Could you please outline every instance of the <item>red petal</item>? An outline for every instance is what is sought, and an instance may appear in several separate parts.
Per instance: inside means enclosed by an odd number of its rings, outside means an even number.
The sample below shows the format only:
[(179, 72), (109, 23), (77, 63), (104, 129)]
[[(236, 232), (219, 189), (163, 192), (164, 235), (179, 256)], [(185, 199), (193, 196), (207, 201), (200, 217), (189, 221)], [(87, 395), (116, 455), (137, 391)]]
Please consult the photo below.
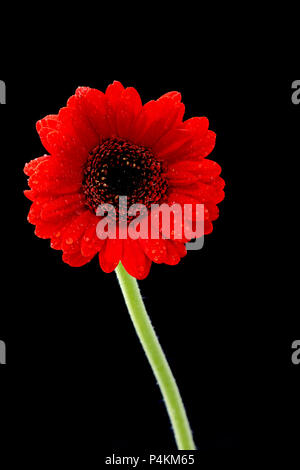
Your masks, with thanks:
[(28, 181), (29, 186), (37, 192), (40, 193), (51, 193), (55, 195), (64, 194), (68, 194), (74, 192), (78, 192), (81, 187), (82, 181), (82, 169), (56, 157), (52, 157), (48, 160), (46, 160), (39, 165), (35, 171), (30, 177)]
[(200, 147), (196, 151), (196, 156), (203, 158), (204, 158), (210, 154), (213, 150), (215, 146), (216, 139), (216, 135), (214, 131), (209, 130), (206, 137), (204, 138), (202, 143)]
[(108, 86), (105, 93), (106, 98), (108, 98), (112, 104), (117, 104), (120, 100), (122, 93), (124, 89), (123, 85), (118, 81), (115, 80), (112, 84), (108, 85)]
[[(173, 192), (168, 195), (168, 204), (178, 204), (182, 205), (187, 204), (200, 204), (200, 203), (196, 198), (192, 197), (184, 192), (183, 187), (177, 188), (178, 192)], [(178, 191), (181, 189), (182, 193)]]
[(75, 216), (72, 220), (64, 229), (62, 235), (62, 250), (65, 252), (72, 253), (77, 252), (80, 248), (81, 240), (84, 233), (87, 227), (91, 221), (95, 216), (88, 210), (77, 216)]
[(41, 202), (37, 200), (38, 201), (33, 202), (33, 203), (30, 208), (27, 218), (28, 222), (32, 224), (36, 224), (40, 219), (41, 209), (42, 211), (42, 206)]
[(35, 191), (31, 190), (24, 190), (24, 194), (26, 198), (27, 198), (31, 201), (34, 201), (36, 198), (38, 194)]
[(76, 91), (75, 96), (71, 97), (68, 102), (68, 106), (74, 108), (84, 116), (93, 130), (98, 135), (100, 142), (101, 140), (110, 136), (112, 132), (107, 119), (107, 108), (105, 95), (101, 91), (85, 87), (79, 87)]
[(180, 257), (177, 250), (175, 245), (174, 245), (173, 241), (167, 240), (166, 241), (167, 254), (166, 256), (165, 263), (169, 265), (175, 265), (179, 263), (180, 259)]
[(89, 123), (87, 118), (80, 113), (75, 109), (70, 106), (62, 108), (59, 113), (59, 118), (61, 122), (65, 129), (69, 128), (69, 133), (71, 136), (75, 136), (82, 146), (83, 145), (87, 152), (90, 152), (99, 142), (99, 137), (92, 127)]
[(124, 241), (124, 245), (123, 254), (121, 260), (124, 267), (129, 274), (134, 277), (140, 280), (146, 278), (149, 272), (151, 265), (151, 260), (146, 256), (139, 243), (138, 240), (133, 240), (129, 238)]
[(73, 267), (80, 267), (88, 263), (92, 258), (83, 257), (80, 252), (79, 252), (71, 254), (67, 253), (64, 253), (62, 257), (62, 258), (65, 263)]
[(135, 126), (135, 122), (138, 116), (142, 109), (142, 104), (141, 99), (137, 91), (134, 88), (130, 87), (124, 90), (121, 96), (120, 102), (116, 111), (116, 123), (118, 135), (120, 137), (127, 138), (129, 141), (133, 138)]
[(213, 184), (207, 184), (199, 182), (187, 187), (183, 186), (178, 186), (176, 189), (178, 194), (180, 194), (182, 200), (182, 196), (196, 200), (198, 204), (208, 203), (212, 202), (216, 204), (220, 203), (224, 198), (224, 192), (221, 187), (214, 186)]
[(50, 157), (47, 155), (40, 157), (30, 161), (31, 162), (26, 163), (24, 168), (24, 172), (27, 176), (31, 176), (36, 170), (41, 163), (47, 161)]
[(59, 129), (60, 125), (57, 115), (49, 115), (47, 116), (41, 120), (37, 121), (36, 126), (37, 132), (39, 133), (42, 128), (48, 128), (54, 130), (55, 130)]
[(102, 249), (103, 245), (104, 245), (105, 241), (98, 238), (96, 231), (98, 220), (96, 220), (87, 228), (81, 241), (81, 252), (83, 256), (93, 256)]
[(212, 225), (211, 221), (205, 221), (204, 224), (204, 234), (206, 235), (210, 234), (213, 230), (213, 223)]
[(191, 140), (191, 135), (190, 131), (182, 127), (180, 127), (172, 130), (160, 139), (157, 143), (152, 146), (154, 153), (160, 158), (164, 159), (165, 155), (169, 154), (174, 155), (178, 151)]
[(48, 152), (61, 158), (73, 159), (71, 161), (77, 160), (80, 162), (84, 162), (87, 157), (86, 150), (79, 141), (76, 136), (69, 127), (64, 125), (64, 123), (60, 121), (58, 116), (51, 116), (51, 120), (48, 116), (37, 122), (36, 127), (42, 142)]
[(179, 241), (172, 241), (173, 245), (176, 249), (178, 254), (179, 254), (180, 258), (184, 258), (182, 257), (186, 256), (187, 252), (186, 248), (185, 243), (183, 243)]
[(123, 85), (119, 81), (115, 81), (108, 86), (105, 93), (106, 101), (106, 105), (107, 119), (114, 134), (118, 136), (117, 116), (118, 110), (121, 100), (124, 89)]
[(169, 166), (167, 174), (167, 177), (170, 183), (175, 185), (178, 184), (191, 184), (197, 181), (199, 179), (198, 178), (197, 174), (188, 171), (188, 169), (184, 170), (185, 169), (177, 169), (175, 165), (171, 166)]
[(180, 101), (181, 97), (179, 93), (175, 92), (166, 94), (156, 101), (151, 101), (145, 104), (139, 118), (139, 122), (136, 131), (139, 135), (136, 135), (137, 142), (147, 147), (152, 147), (165, 135), (181, 122), (184, 112), (184, 105)]
[(104, 272), (109, 273), (113, 271), (117, 266), (122, 257), (123, 247), (123, 240), (115, 239), (107, 239), (102, 249), (99, 254), (99, 262), (101, 267)]
[(182, 172), (188, 172), (192, 173), (196, 175), (197, 179), (201, 178), (201, 181), (205, 180), (205, 182), (210, 182), (214, 178), (220, 174), (222, 170), (219, 164), (214, 161), (206, 159), (200, 159), (198, 160), (186, 160), (173, 163), (168, 165), (168, 174), (172, 176), (172, 172), (178, 172), (179, 174)]
[(208, 129), (209, 123), (208, 119), (204, 117), (200, 118), (193, 118), (183, 123), (180, 127), (190, 134), (190, 138), (178, 148), (173, 149), (172, 147), (160, 153), (160, 158), (167, 160), (187, 160), (195, 158), (199, 159), (203, 159), (210, 153), (211, 153), (215, 145), (216, 134)]
[(208, 212), (208, 218), (212, 221), (217, 220), (219, 216), (219, 210), (217, 206), (213, 204), (207, 204), (206, 203), (205, 208)]
[(59, 233), (67, 222), (64, 219), (63, 221), (57, 222), (47, 222), (39, 221), (36, 226), (35, 230), (35, 234), (39, 237), (44, 239), (53, 238), (51, 237), (56, 238), (62, 234)]
[(156, 239), (158, 240), (152, 239), (139, 239), (139, 243), (140, 243), (145, 253), (148, 257), (149, 259), (158, 264), (164, 263), (167, 255), (167, 251), (165, 241), (164, 239)]
[(44, 204), (41, 213), (41, 219), (45, 221), (49, 221), (58, 219), (70, 215), (74, 214), (75, 215), (79, 214), (78, 210), (84, 210), (84, 205), (83, 196), (80, 194), (72, 194), (60, 197), (50, 201)]

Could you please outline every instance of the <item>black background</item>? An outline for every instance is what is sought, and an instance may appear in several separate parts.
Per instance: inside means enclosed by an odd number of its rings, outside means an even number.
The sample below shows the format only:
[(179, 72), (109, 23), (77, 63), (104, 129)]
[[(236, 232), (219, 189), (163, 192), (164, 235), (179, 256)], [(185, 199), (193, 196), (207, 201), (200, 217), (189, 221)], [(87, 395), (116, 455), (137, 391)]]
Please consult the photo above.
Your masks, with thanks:
[(291, 103), (291, 80), (227, 72), (221, 79), (207, 76), (194, 69), (181, 74), (165, 73), (160, 74), (112, 72), (85, 74), (64, 69), (59, 75), (42, 73), (23, 76), (21, 85), (16, 77), (0, 76), (7, 84), (7, 104), (0, 107), (2, 160), (2, 305), (0, 323), (0, 337), (7, 343), (7, 365), (1, 367), (1, 392), (8, 440), (17, 440), (29, 456), (36, 446), (44, 448), (49, 457), (60, 450), (97, 461), (114, 451), (126, 455), (152, 450), (175, 451), (174, 441), (160, 392), (138, 341), (121, 296), (114, 274), (103, 274), (96, 260), (81, 268), (72, 268), (62, 263), (60, 253), (51, 249), (48, 241), (38, 239), (26, 218), (31, 203), (22, 195), (27, 183), (22, 170), (26, 162), (45, 153), (35, 129), (35, 121), (48, 114), (55, 114), (77, 87), (83, 85), (104, 89), (116, 78), (126, 86), (135, 86), (145, 102), (171, 90), (181, 91), (186, 108), (186, 117), (206, 115), (217, 134), (217, 145), (211, 157), (221, 165), (226, 183), (226, 198), (220, 205), (220, 216), (201, 251), (192, 252), (176, 267), (152, 265), (149, 277), (139, 283), (147, 308), (179, 385), (199, 450), (210, 455), (235, 454), (241, 451), (254, 454), (260, 450), (290, 452), (299, 448), (299, 389), (297, 385), (300, 369), (291, 362), (291, 343), (300, 336), (298, 306), (294, 302), (296, 250), (291, 248), (296, 232), (295, 213), (291, 206), (297, 193), (294, 183), (298, 144), (300, 108)]

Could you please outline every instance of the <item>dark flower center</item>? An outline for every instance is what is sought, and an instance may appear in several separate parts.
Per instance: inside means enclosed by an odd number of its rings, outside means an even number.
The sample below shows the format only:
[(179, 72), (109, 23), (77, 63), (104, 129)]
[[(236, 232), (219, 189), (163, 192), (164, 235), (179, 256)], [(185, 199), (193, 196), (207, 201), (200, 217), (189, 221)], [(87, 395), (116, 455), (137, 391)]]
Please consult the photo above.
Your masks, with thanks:
[(167, 183), (161, 162), (156, 159), (151, 151), (145, 147), (136, 145), (123, 139), (115, 138), (111, 138), (106, 140), (90, 152), (84, 171), (82, 187), (86, 198), (87, 205), (95, 212), (100, 204), (112, 204), (115, 208), (118, 215), (118, 204), (120, 196), (127, 196), (127, 202), (128, 208), (133, 204), (142, 204), (148, 208), (153, 204), (162, 200), (167, 190)]

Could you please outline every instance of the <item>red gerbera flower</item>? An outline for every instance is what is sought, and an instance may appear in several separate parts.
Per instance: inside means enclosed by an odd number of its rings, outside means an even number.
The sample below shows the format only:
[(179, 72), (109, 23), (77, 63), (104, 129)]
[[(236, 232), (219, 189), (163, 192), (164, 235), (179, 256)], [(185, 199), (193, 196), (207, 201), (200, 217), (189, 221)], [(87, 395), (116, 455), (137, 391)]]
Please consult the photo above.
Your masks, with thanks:
[(58, 115), (50, 115), (37, 122), (37, 130), (44, 146), (49, 154), (33, 160), (25, 165), (25, 174), (29, 176), (30, 189), (24, 192), (32, 202), (27, 220), (36, 226), (35, 234), (42, 238), (51, 238), (51, 248), (63, 251), (63, 261), (72, 266), (83, 266), (98, 253), (101, 268), (106, 272), (112, 272), (121, 261), (127, 272), (138, 279), (143, 279), (148, 275), (152, 260), (156, 263), (177, 264), (186, 253), (185, 245), (186, 239), (123, 239), (119, 236), (115, 239), (100, 240), (95, 232), (99, 218), (95, 212), (100, 203), (112, 203), (117, 209), (119, 196), (127, 195), (128, 205), (139, 203), (149, 208), (152, 203), (205, 204), (204, 235), (212, 231), (212, 222), (218, 218), (217, 204), (224, 198), (224, 182), (219, 176), (221, 169), (216, 162), (206, 159), (215, 146), (215, 133), (209, 129), (208, 118), (198, 117), (183, 121), (184, 109), (180, 93), (171, 91), (155, 101), (151, 101), (143, 105), (137, 91), (131, 87), (125, 89), (120, 82), (114, 82), (104, 92), (86, 87), (78, 88), (65, 107), (60, 110)]

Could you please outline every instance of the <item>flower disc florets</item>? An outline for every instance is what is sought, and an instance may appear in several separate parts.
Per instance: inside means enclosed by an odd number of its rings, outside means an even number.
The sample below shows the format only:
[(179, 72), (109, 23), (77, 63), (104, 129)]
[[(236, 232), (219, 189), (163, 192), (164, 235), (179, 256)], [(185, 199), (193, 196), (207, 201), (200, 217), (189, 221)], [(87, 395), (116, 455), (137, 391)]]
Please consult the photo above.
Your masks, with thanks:
[(142, 204), (148, 208), (153, 204), (160, 202), (163, 198), (167, 189), (167, 181), (163, 169), (162, 163), (156, 159), (150, 150), (142, 146), (136, 145), (123, 139), (115, 138), (105, 140), (101, 145), (94, 148), (90, 153), (85, 167), (82, 187), (86, 198), (86, 203), (95, 213), (100, 204), (110, 204), (115, 206), (117, 215), (118, 215), (118, 204), (120, 196), (127, 196), (127, 202), (128, 206), (135, 204)]

